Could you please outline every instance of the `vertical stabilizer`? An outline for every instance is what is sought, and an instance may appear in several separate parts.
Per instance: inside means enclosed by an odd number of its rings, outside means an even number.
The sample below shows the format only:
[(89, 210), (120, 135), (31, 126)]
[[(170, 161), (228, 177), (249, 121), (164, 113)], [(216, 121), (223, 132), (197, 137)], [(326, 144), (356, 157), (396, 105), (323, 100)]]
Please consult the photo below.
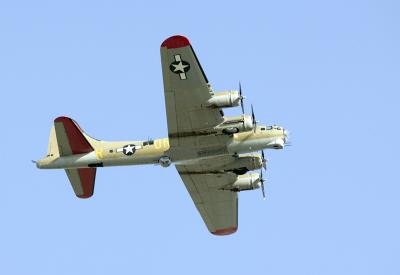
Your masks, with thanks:
[(50, 131), (48, 147), (47, 153), (47, 157), (58, 157), (60, 156), (58, 148), (57, 140), (56, 136), (55, 127), (53, 126)]
[(65, 117), (59, 117), (54, 120), (54, 124), (59, 152), (61, 156), (65, 156), (79, 154), (88, 153), (94, 150), (92, 146), (85, 137), (82, 132), (79, 126), (71, 118)]
[[(69, 117), (59, 117), (54, 120), (54, 127), (52, 128), (50, 136), (49, 151), (53, 152), (57, 152), (60, 157), (78, 154), (83, 154), (92, 152), (94, 149), (77, 123)], [(75, 168), (71, 169), (65, 169), (66, 173), (75, 193), (78, 198), (88, 198), (93, 195), (96, 175), (96, 168)]]

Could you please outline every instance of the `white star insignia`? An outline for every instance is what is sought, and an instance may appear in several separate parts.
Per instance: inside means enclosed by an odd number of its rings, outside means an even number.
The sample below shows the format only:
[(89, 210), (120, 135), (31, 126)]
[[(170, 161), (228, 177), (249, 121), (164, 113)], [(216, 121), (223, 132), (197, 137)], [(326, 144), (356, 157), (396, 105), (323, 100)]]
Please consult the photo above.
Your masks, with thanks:
[(188, 68), (188, 65), (184, 65), (181, 60), (180, 62), (179, 60), (179, 64), (176, 65), (174, 64), (171, 65), (175, 67), (174, 69), (174, 73), (175, 72), (179, 71), (183, 73), (185, 72), (184, 70), (187, 66)]
[(133, 155), (133, 149), (136, 147), (129, 145), (124, 148), (125, 150), (125, 154), (132, 153)]

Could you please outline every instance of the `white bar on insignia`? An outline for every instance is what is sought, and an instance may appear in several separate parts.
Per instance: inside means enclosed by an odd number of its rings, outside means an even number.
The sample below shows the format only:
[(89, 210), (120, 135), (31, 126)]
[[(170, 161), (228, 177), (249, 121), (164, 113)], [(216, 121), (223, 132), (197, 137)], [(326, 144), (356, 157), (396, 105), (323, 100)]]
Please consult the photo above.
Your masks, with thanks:
[(180, 73), (180, 76), (181, 80), (187, 79), (186, 78), (186, 74), (184, 73)]
[(119, 152), (123, 152), (123, 148), (119, 148), (115, 151)]
[(179, 62), (180, 60), (181, 62), (181, 58), (180, 55), (175, 55), (174, 58), (175, 56), (175, 61)]

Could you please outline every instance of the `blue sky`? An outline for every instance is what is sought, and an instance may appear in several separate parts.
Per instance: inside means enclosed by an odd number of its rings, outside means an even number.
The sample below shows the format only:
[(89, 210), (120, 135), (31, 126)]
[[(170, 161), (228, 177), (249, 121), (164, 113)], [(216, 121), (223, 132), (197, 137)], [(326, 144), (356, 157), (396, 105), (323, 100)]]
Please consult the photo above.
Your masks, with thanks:
[[(148, 3), (129, 1), (1, 1), (0, 6), (0, 78), (2, 143), (0, 209), (0, 274), (257, 274), (400, 274), (399, 172), (399, 127), (400, 25), (398, 1), (306, 1), (202, 1), (197, 3), (166, 1)], [(291, 131), (292, 146), (282, 151), (266, 151), (269, 161), (267, 200), (263, 201), (260, 191), (240, 193), (239, 231), (229, 237), (217, 237), (208, 233), (175, 169), (149, 166), (106, 168), (98, 171), (94, 196), (87, 201), (75, 198), (64, 171), (38, 171), (29, 160), (41, 158), (46, 152), (49, 130), (55, 117), (65, 115), (74, 118), (89, 135), (106, 140), (146, 139), (164, 137), (167, 132), (159, 51), (163, 39), (175, 34), (183, 34), (189, 38), (215, 90), (236, 89), (240, 79), (246, 98), (246, 110), (253, 102), (258, 120), (267, 124), (281, 124)], [(240, 108), (226, 112), (235, 115)]]

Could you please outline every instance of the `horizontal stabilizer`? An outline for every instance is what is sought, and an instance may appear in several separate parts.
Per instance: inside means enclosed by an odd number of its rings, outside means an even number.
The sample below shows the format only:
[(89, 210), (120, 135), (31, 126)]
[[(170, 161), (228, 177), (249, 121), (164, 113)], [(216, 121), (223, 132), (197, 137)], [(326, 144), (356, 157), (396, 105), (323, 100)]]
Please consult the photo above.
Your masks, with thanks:
[(76, 122), (70, 118), (66, 117), (59, 117), (54, 120), (55, 129), (57, 141), (60, 156), (65, 156), (77, 154), (88, 153), (94, 150), (90, 143), (88, 141), (83, 134), (82, 131)]
[(96, 168), (79, 168), (77, 169), (65, 169), (67, 175), (70, 181), (74, 191), (77, 197), (82, 198), (88, 198), (92, 196), (94, 191), (95, 180), (96, 174)]

